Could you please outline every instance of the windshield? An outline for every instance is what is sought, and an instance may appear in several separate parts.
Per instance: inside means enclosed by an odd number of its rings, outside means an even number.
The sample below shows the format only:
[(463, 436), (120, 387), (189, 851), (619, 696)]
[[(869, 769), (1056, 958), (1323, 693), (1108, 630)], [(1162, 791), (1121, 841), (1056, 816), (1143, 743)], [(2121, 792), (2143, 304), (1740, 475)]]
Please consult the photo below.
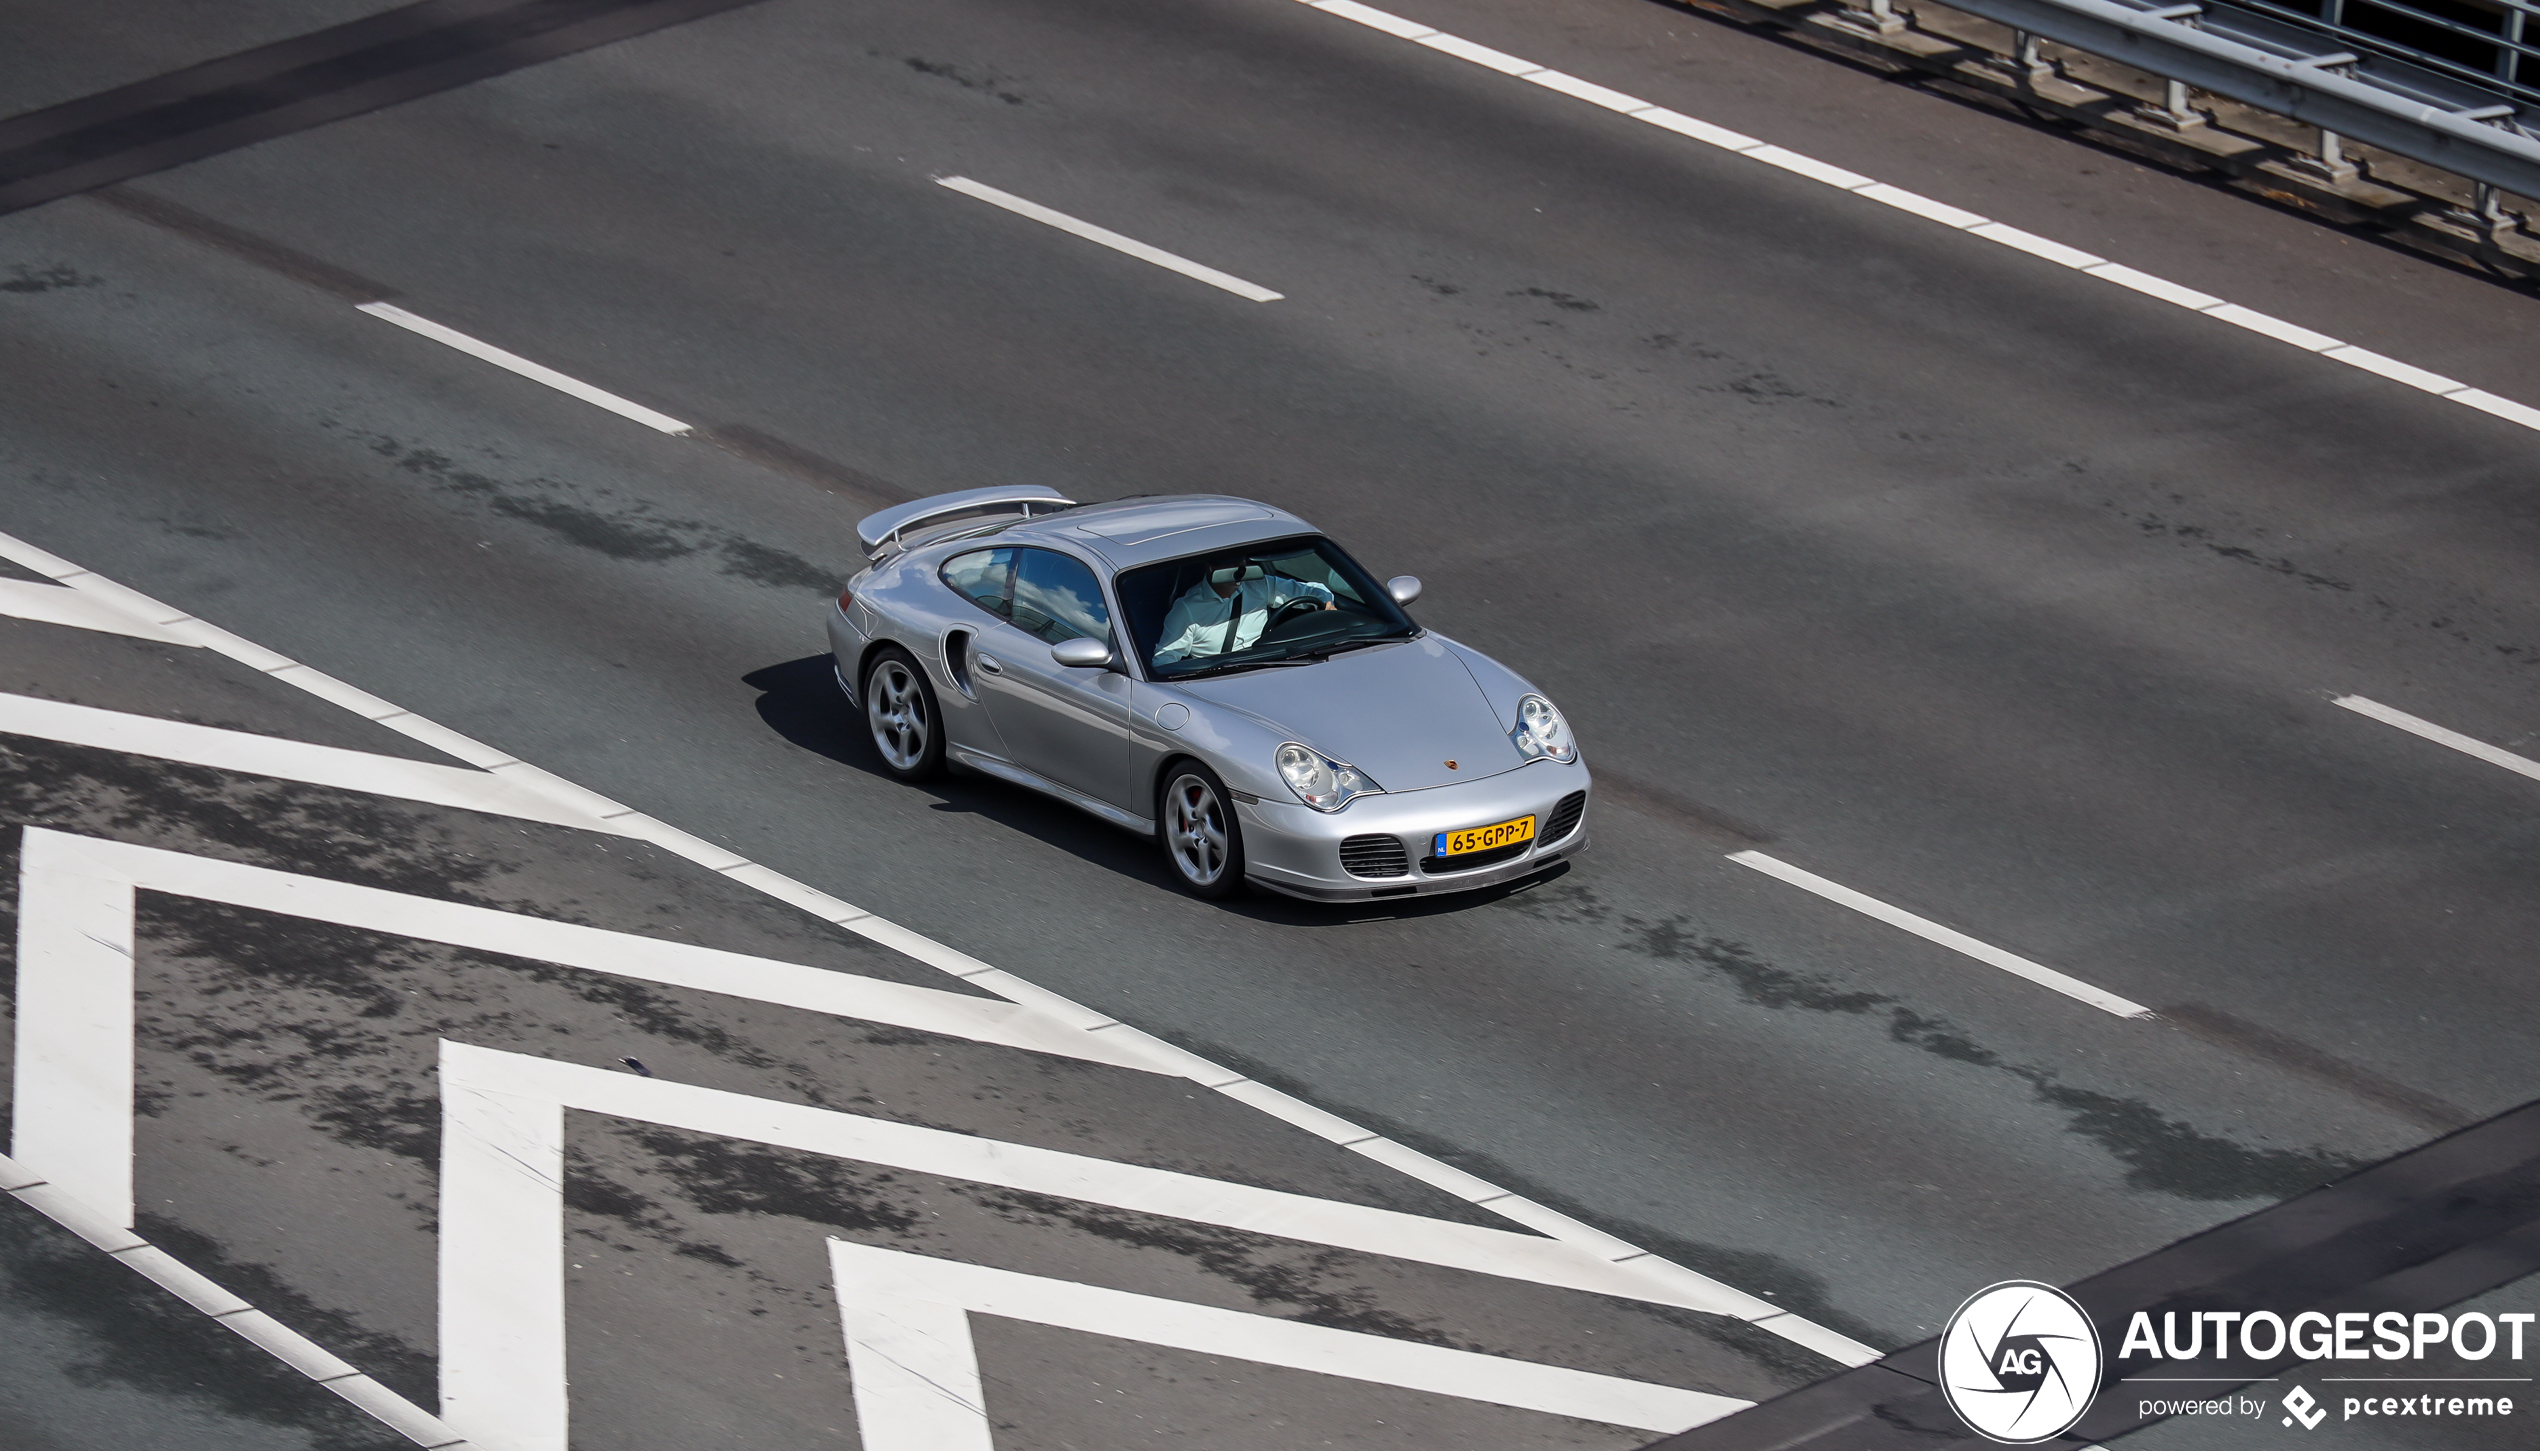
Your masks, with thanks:
[(1256, 544), (1123, 571), (1114, 582), (1134, 643), (1154, 679), (1167, 680), (1323, 657), (1334, 652), (1413, 635), (1418, 629), (1365, 570), (1328, 539), (1305, 537)]

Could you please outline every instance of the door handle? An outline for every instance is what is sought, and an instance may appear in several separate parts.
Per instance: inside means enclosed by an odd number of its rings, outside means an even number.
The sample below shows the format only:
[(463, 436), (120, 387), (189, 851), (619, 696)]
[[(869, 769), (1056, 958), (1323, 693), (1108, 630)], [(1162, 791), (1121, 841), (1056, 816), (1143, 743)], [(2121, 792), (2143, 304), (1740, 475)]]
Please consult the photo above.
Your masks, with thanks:
[(975, 657), (976, 662), (983, 672), (993, 675), (1002, 674), (1004, 666), (994, 657), (980, 652)]

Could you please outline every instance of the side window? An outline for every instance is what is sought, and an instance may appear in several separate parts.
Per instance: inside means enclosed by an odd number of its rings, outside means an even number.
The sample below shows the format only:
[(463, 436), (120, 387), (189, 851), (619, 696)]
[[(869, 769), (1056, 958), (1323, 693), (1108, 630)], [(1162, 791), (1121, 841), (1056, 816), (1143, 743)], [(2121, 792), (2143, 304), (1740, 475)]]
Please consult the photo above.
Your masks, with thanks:
[(974, 551), (956, 556), (943, 565), (941, 576), (946, 584), (956, 592), (991, 613), (1003, 617), (1010, 615), (1010, 583), (1017, 550), (1010, 548)]
[(1107, 610), (1094, 574), (1083, 562), (1051, 550), (1027, 548), (1014, 551), (1018, 556), (1013, 585), (1011, 618), (1018, 627), (1052, 644), (1079, 637), (1108, 638), (1110, 628)]

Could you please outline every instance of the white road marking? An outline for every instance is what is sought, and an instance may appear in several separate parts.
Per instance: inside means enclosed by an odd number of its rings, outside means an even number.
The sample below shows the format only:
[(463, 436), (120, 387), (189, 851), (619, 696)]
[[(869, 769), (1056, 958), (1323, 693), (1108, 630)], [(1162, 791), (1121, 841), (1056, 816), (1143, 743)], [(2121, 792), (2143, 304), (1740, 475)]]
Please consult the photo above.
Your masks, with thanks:
[(964, 177), (936, 177), (939, 185), (1057, 229), (1257, 302), (1282, 300), (1282, 294)]
[(975, 1313), (1087, 1333), (1666, 1434), (1678, 1433), (1750, 1406), (1743, 1400), (1522, 1360), (1151, 1296), (832, 1239), (829, 1244), (864, 1451), (989, 1451), (990, 1423), (967, 1316)]
[(357, 305), (360, 311), (667, 434), (682, 435), (691, 431), (691, 425), (387, 303), (374, 302)]
[(78, 590), (56, 584), (0, 579), (0, 615), (133, 637), (166, 644), (189, 645), (194, 643), (134, 618)]
[(1733, 853), (1729, 859), (2007, 972), (2039, 984), (2122, 1018), (2150, 1018), (2152, 1010), (2048, 967), (1991, 946), (1976, 939), (1756, 851)]
[[(567, 1108), (662, 1126), (1520, 1281), (1714, 1313), (1736, 1313), (1711, 1300), (1661, 1295), (1627, 1268), (1560, 1241), (652, 1078), (444, 1040), (441, 1046), (444, 1164), (439, 1205), (443, 1416), (491, 1451), (565, 1451), (569, 1441), (564, 1384), (566, 1326), (562, 1284), (564, 1114)], [(1748, 1403), (1709, 1396), (1672, 1404), (1668, 1413), (1724, 1414)]]
[(742, 954), (30, 826), (21, 841), (17, 1040), (12, 1154), (129, 1225), (132, 1205), (133, 902), (140, 889), (561, 965), (591, 972), (720, 994), (1142, 1071), (1173, 1073), (1115, 1035), (1078, 1032), (1024, 1006)]
[(839, 1242), (832, 1239), (833, 1273), (861, 1451), (996, 1451), (968, 1308), (948, 1297), (901, 1293), (893, 1277), (834, 1255)]
[(2359, 696), (2345, 696), (2334, 699), (2336, 705), (2529, 778), (2540, 780), (2540, 763)]
[(425, 1448), (459, 1448), (469, 1445), (454, 1429), (146, 1241), (12, 1157), (0, 1156), (0, 1193), (5, 1191), (182, 1299), (189, 1305)]
[(622, 835), (623, 828), (587, 810), (572, 810), (549, 793), (528, 790), (516, 781), (486, 770), (440, 765), (13, 694), (0, 694), (0, 732), (142, 755), (189, 764)]
[[(1379, 1160), (1421, 1182), (1443, 1188), (1555, 1240), (1600, 1254), (1638, 1278), (1649, 1293), (1674, 1302), (1693, 1295), (1752, 1305), (1759, 1312), (1740, 1316), (1763, 1330), (1848, 1366), (1868, 1365), (1883, 1353), (1518, 1195), (1485, 1184), (1486, 1194), (1464, 1192), (1471, 1175), (1161, 1040), (850, 904), (626, 807), (606, 816), (626, 833), (775, 896), (805, 911), (1023, 1005), (1064, 1028), (1101, 1038), (1102, 1050), (1222, 1093), (1346, 1149)], [(145, 620), (463, 760), (493, 769), (520, 770), (523, 785), (580, 800), (601, 797), (472, 739), (6, 534), (0, 534), (0, 557), (96, 596)]]
[(442, 1148), (437, 1197), (438, 1379), (441, 1416), (490, 1451), (567, 1451), (571, 1444), (564, 1244), (565, 1106), (555, 1097), (508, 1093), (478, 1085), (451, 1068), (451, 1044), (443, 1043), (441, 1076)]
[(2538, 431), (2540, 410), (2396, 361), (2274, 317), (2239, 306), (1865, 176), (1485, 47), (1355, 0), (1301, 0), (1310, 7), (1444, 54), (1570, 95), (1604, 108), (1858, 195), (2240, 327)]

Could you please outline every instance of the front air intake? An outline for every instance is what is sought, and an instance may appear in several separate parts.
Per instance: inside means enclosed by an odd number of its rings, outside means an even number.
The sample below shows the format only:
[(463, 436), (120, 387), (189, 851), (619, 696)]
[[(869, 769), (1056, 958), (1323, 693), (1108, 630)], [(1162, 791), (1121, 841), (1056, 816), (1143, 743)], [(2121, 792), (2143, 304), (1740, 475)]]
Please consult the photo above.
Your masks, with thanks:
[(1586, 798), (1586, 792), (1572, 792), (1560, 800), (1548, 818), (1541, 833), (1541, 841), (1548, 845), (1565, 839), (1576, 829), (1583, 814)]
[(1401, 841), (1394, 836), (1369, 834), (1349, 837), (1340, 845), (1340, 859), (1344, 869), (1353, 875), (1364, 878), (1385, 878), (1405, 876), (1410, 872), (1407, 852)]

